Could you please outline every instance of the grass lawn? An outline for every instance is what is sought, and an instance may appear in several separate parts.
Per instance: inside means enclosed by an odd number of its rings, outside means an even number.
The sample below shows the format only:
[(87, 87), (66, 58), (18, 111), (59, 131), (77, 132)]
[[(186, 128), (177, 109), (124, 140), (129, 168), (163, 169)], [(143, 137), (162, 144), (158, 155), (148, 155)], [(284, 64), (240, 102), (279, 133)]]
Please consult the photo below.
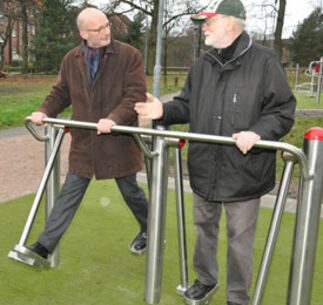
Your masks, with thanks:
[[(56, 268), (48, 270), (37, 270), (7, 258), (8, 253), (19, 239), (33, 200), (33, 194), (0, 205), (0, 228), (2, 235), (0, 246), (0, 305), (7, 305), (132, 305), (145, 304), (143, 300), (145, 277), (145, 257), (139, 257), (129, 254), (128, 245), (138, 230), (138, 226), (123, 201), (114, 181), (93, 181), (72, 224), (62, 240), (60, 248), (61, 256), (60, 265)], [(286, 298), (295, 215), (285, 213), (280, 231), (264, 298), (262, 305), (286, 304)], [(176, 294), (176, 288), (180, 281), (178, 260), (175, 192), (170, 190), (168, 194), (166, 225), (166, 237), (167, 243), (164, 253), (164, 261), (161, 305), (170, 305), (183, 304), (182, 298)], [(323, 224), (321, 220), (316, 259), (312, 298), (312, 305), (321, 304), (323, 293)], [(220, 287), (210, 304), (217, 305), (226, 304), (225, 291), (225, 257), (226, 253), (225, 223), (223, 218), (221, 226), (218, 258), (220, 269)], [(270, 209), (261, 209), (256, 238), (255, 251), (254, 282), (265, 242), (272, 212)], [(186, 220), (189, 274), (190, 282), (195, 278), (192, 265), (192, 259), (195, 235), (191, 212), (191, 195), (185, 193)], [(41, 207), (36, 218), (28, 243), (33, 242), (42, 230), (44, 221), (44, 209)]]
[(323, 109), (323, 93), (321, 93), (320, 98), (320, 103), (318, 104), (316, 104), (316, 99), (314, 95), (314, 98), (310, 98), (307, 93), (295, 92), (294, 93), (294, 94), (297, 100), (297, 109)]
[[(18, 77), (10, 77), (6, 79), (0, 80), (0, 130), (22, 126), (24, 121), (24, 118), (32, 113), (36, 109), (37, 109), (50, 90), (56, 80), (56, 76), (41, 76), (25, 77), (22, 76)], [(170, 74), (167, 79), (167, 86), (163, 77), (162, 76), (161, 95), (179, 91), (185, 81), (185, 74)], [(297, 106), (300, 109), (323, 109), (323, 94), (321, 94), (321, 100), (319, 105), (316, 105), (315, 98), (309, 98), (306, 93), (297, 92), (295, 95), (298, 101)], [(147, 76), (147, 88), (149, 92), (152, 92), (153, 79), (151, 76)], [(62, 113), (61, 117), (69, 117), (72, 109), (67, 109)]]
[[(25, 77), (21, 76), (19, 77), (8, 77), (10, 78), (0, 80), (0, 130), (18, 127), (23, 125), (24, 118), (29, 115), (39, 107), (41, 103), (48, 94), (53, 84), (55, 84), (56, 76), (43, 76)], [(164, 80), (162, 80), (161, 91), (161, 95), (179, 91), (183, 85), (185, 80), (185, 75), (173, 74), (168, 76), (166, 86)], [(152, 93), (153, 80), (152, 76), (147, 76), (147, 90)], [(61, 117), (69, 117), (71, 112), (70, 107), (61, 114)]]

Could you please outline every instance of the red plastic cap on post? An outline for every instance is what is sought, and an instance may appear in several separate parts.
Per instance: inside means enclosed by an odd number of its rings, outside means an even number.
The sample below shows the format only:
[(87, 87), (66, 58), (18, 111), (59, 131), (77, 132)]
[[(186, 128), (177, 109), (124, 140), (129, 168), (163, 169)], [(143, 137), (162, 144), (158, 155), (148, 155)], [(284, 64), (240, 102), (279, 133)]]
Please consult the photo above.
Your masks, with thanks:
[(304, 136), (304, 139), (311, 140), (318, 140), (323, 141), (323, 128), (319, 127), (313, 127), (308, 130)]
[(320, 72), (320, 63), (316, 63), (315, 68), (315, 72), (318, 73)]
[(179, 148), (180, 148), (184, 147), (185, 143), (185, 140), (184, 139), (180, 139), (179, 142)]

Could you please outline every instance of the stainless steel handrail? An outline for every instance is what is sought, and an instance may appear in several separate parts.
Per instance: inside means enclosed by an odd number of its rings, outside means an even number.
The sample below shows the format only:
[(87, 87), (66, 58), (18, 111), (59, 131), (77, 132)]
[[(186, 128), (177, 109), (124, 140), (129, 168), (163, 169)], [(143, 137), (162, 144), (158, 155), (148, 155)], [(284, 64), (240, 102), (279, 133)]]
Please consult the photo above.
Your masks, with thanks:
[[(122, 133), (147, 135), (165, 137), (184, 139), (193, 141), (224, 144), (235, 145), (235, 141), (230, 137), (211, 135), (196, 133), (182, 132), (165, 130), (161, 130), (146, 128), (116, 125), (112, 127), (112, 131)], [(259, 148), (279, 150), (285, 151), (291, 153), (296, 159), (300, 167), (301, 174), (304, 180), (309, 180), (313, 178), (313, 174), (309, 172), (307, 158), (303, 151), (293, 145), (287, 143), (271, 141), (260, 140), (253, 146)], [(43, 122), (53, 124), (71, 127), (93, 129), (97, 129), (97, 123), (86, 122), (71, 120), (51, 118), (45, 118)], [(30, 117), (26, 117), (25, 122), (26, 126), (31, 125)], [(27, 127), (29, 131), (31, 129)]]
[(30, 121), (30, 117), (26, 117), (24, 122), (26, 127), (28, 130), (36, 140), (43, 142), (50, 140), (48, 135), (43, 136), (39, 135), (34, 126)]

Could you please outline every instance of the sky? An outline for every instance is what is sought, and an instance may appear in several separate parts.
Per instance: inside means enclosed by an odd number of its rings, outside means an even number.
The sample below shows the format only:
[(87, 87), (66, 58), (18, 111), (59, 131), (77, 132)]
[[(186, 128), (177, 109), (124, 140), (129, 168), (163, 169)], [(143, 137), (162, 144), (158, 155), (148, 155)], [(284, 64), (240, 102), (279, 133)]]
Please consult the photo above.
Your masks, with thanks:
[[(287, 2), (285, 14), (283, 33), (283, 38), (287, 38), (291, 36), (292, 32), (296, 30), (298, 24), (303, 22), (303, 20), (309, 16), (314, 9), (314, 8), (318, 6), (322, 7), (323, 1), (321, 0), (286, 0)], [(255, 0), (248, 1), (246, 0), (242, 2), (250, 9), (252, 13), (258, 9), (254, 6), (261, 1), (253, 1)], [(253, 20), (247, 20), (247, 24), (249, 24), (249, 28), (256, 28), (265, 24), (260, 20), (255, 21)], [(247, 15), (248, 17), (248, 10)], [(277, 7), (278, 10), (278, 4)]]
[[(287, 38), (291, 36), (292, 32), (296, 30), (298, 24), (308, 17), (315, 7), (319, 6), (323, 7), (323, 0), (287, 0), (283, 32), (283, 38)], [(264, 18), (261, 18), (259, 3), (265, 2), (263, 0), (242, 0), (247, 10), (247, 31), (254, 31), (265, 28)], [(109, 0), (88, 0), (89, 3), (96, 5), (100, 8), (103, 5), (109, 2)], [(268, 19), (268, 29), (273, 29), (273, 24), (274, 18)], [(200, 0), (203, 4), (210, 0)], [(274, 3), (274, 0), (265, 0), (268, 2)], [(81, 0), (78, 1), (82, 2)]]

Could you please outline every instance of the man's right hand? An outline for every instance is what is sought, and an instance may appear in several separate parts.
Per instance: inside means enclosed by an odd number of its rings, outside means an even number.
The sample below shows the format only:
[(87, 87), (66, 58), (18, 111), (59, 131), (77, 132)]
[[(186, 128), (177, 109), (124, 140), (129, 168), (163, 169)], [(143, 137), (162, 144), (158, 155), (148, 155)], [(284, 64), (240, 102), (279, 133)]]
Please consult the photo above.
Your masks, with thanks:
[(146, 102), (140, 102), (135, 104), (135, 110), (138, 114), (140, 119), (147, 120), (153, 120), (161, 118), (163, 115), (163, 109), (162, 104), (157, 98), (152, 95), (148, 93), (146, 93), (147, 99), (148, 97), (149, 102), (145, 103)]
[(44, 125), (43, 119), (47, 117), (43, 112), (34, 112), (32, 113), (30, 118), (32, 123), (39, 125)]

